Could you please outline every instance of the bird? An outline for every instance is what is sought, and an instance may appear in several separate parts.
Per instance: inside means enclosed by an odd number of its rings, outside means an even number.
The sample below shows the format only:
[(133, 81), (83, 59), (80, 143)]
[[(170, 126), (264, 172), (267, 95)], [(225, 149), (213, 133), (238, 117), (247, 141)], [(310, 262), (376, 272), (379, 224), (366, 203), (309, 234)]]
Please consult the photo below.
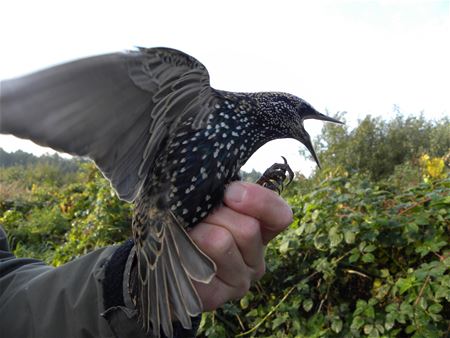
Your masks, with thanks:
[(239, 178), (239, 170), (256, 150), (269, 141), (281, 138), (293, 138), (301, 142), (309, 151), (316, 162), (320, 166), (310, 138), (302, 123), (308, 118), (336, 123), (342, 122), (319, 112), (303, 99), (287, 93), (277, 92), (262, 92), (248, 93), (219, 90), (211, 87), (209, 74), (205, 66), (192, 56), (175, 49), (164, 47), (149, 48), (138, 47), (131, 50), (88, 57), (61, 64), (20, 77), (1, 81), (0, 104), (0, 133), (14, 135), (63, 152), (92, 159), (121, 199), (135, 204), (132, 225), (132, 232), (136, 257), (137, 281), (138, 290), (136, 297), (139, 320), (146, 331), (159, 338), (161, 330), (168, 338), (173, 335), (172, 322), (179, 321), (184, 328), (191, 328), (191, 317), (202, 313), (202, 304), (192, 281), (209, 283), (216, 273), (215, 263), (198, 248), (186, 231), (199, 223), (221, 204), (226, 186)]

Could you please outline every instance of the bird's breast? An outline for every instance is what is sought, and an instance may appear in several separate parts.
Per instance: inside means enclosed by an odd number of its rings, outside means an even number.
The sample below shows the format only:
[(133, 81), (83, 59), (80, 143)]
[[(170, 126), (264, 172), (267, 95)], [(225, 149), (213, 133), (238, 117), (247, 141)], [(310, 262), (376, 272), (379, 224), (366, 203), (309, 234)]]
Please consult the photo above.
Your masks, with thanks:
[(167, 178), (169, 182), (166, 193), (169, 207), (174, 214), (188, 226), (193, 226), (203, 219), (222, 201), (225, 187), (229, 183), (237, 178), (240, 168), (252, 153), (252, 149), (258, 138), (252, 130), (252, 121), (247, 111), (240, 109), (237, 105), (225, 100), (222, 105), (216, 105), (213, 112), (209, 116), (205, 125), (199, 129), (192, 129), (192, 118), (182, 123), (167, 146), (164, 156), (167, 169)]

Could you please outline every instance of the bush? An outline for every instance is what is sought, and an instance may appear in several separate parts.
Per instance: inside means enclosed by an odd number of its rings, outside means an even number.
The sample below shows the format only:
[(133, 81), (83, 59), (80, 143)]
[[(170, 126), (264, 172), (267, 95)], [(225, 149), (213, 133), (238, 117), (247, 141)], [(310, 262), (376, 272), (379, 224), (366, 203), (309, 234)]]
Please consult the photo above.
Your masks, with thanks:
[[(43, 260), (48, 263), (56, 266), (65, 263), (94, 249), (121, 242), (130, 237), (132, 232), (130, 228), (132, 205), (119, 200), (107, 181), (92, 163), (86, 163), (81, 165), (78, 173), (72, 174), (67, 184), (60, 185), (60, 180), (55, 180), (53, 185), (46, 179), (48, 175), (44, 172), (37, 176), (35, 183), (31, 183), (31, 189), (27, 190), (26, 195), (22, 189), (19, 194), (11, 193), (0, 197), (0, 222), (7, 232), (12, 250), (18, 257), (31, 257)], [(19, 177), (27, 176), (29, 172), (34, 172), (32, 168), (19, 167), (6, 168), (8, 174), (14, 168)], [(16, 185), (10, 182), (10, 175), (3, 175), (7, 180), (0, 181), (0, 186)]]
[[(385, 179), (394, 173), (396, 166), (409, 162), (416, 162), (424, 152), (433, 157), (444, 157), (450, 149), (450, 119), (446, 117), (436, 121), (426, 120), (423, 115), (416, 117), (411, 116), (406, 117), (398, 113), (394, 118), (388, 121), (378, 118), (367, 116), (359, 122), (357, 127), (351, 130), (346, 125), (325, 124), (314, 142), (317, 154), (321, 161), (323, 168), (333, 168), (340, 167), (351, 173), (364, 173), (373, 180)], [(345, 121), (344, 114), (338, 114), (337, 118)], [(302, 147), (302, 154), (307, 156), (307, 151)]]
[[(199, 332), (200, 336), (218, 337), (239, 336), (274, 337), (356, 337), (361, 336), (382, 337), (441, 337), (448, 333), (450, 322), (450, 259), (449, 255), (450, 211), (450, 178), (442, 178), (448, 174), (441, 161), (423, 157), (421, 168), (409, 163), (398, 165), (390, 178), (375, 183), (360, 175), (349, 176), (345, 168), (337, 166), (327, 168), (320, 174), (309, 180), (297, 178), (285, 192), (295, 214), (295, 222), (290, 228), (275, 239), (267, 248), (267, 274), (239, 302), (230, 302), (215, 312), (204, 314)], [(0, 188), (9, 193), (0, 195), (0, 222), (7, 230), (13, 251), (18, 256), (40, 258), (53, 265), (59, 265), (97, 248), (120, 242), (130, 237), (131, 205), (118, 200), (110, 186), (92, 163), (80, 164), (80, 171), (60, 179), (57, 173), (50, 171), (57, 179), (49, 180), (47, 171), (34, 171), (32, 167), (7, 168), (0, 177)]]
[(442, 337), (447, 332), (450, 322), (449, 228), (450, 224), (450, 179), (430, 183), (423, 183), (408, 189), (399, 190), (386, 184), (375, 184), (357, 176), (328, 178), (309, 194), (292, 196), (289, 200), (295, 211), (296, 219), (292, 227), (274, 240), (267, 249), (267, 275), (239, 302), (231, 303), (213, 313), (204, 315), (201, 329), (202, 335), (214, 337), (242, 336), (287, 337), (330, 337), (337, 336)]

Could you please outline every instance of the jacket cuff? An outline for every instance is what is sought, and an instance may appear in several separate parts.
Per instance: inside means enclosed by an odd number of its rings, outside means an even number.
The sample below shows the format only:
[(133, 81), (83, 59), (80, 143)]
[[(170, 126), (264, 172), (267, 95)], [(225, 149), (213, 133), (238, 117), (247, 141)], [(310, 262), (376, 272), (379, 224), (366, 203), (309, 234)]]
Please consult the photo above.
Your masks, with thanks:
[[(135, 256), (135, 248), (131, 239), (126, 242), (118, 247), (105, 267), (105, 271), (103, 283), (103, 298), (105, 311), (101, 314), (107, 321), (114, 334), (118, 337), (151, 337), (151, 333), (143, 330), (142, 325), (138, 320), (138, 312), (135, 306), (135, 302), (132, 298), (132, 291), (135, 286), (134, 280), (136, 277), (134, 266)], [(173, 322), (174, 333), (174, 337), (195, 337), (201, 318), (201, 314), (199, 316), (192, 318), (192, 329), (184, 329), (179, 322)], [(165, 336), (161, 330), (161, 338)]]

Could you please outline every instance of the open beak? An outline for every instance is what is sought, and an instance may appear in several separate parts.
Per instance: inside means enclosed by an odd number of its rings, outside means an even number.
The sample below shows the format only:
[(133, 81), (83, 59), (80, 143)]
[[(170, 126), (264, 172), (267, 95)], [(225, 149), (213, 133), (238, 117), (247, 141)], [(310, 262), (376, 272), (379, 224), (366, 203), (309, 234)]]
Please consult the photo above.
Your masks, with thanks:
[[(318, 112), (313, 108), (310, 106), (307, 107), (310, 109), (303, 110), (301, 115), (303, 120), (308, 119), (322, 120), (323, 121), (330, 122), (338, 124), (344, 124), (344, 123), (334, 118), (330, 117)], [(306, 147), (309, 151), (320, 169), (321, 169), (320, 161), (319, 160), (316, 154), (312, 144), (311, 139), (305, 130), (306, 135), (301, 135), (303, 136), (301, 141)]]
[(304, 144), (311, 154), (313, 158), (317, 164), (319, 168), (320, 170), (321, 168), (320, 162), (316, 154), (311, 141), (310, 137), (308, 136), (302, 143)]
[(303, 119), (312, 119), (321, 120), (334, 123), (340, 124), (344, 124), (344, 123), (338, 120), (325, 115), (316, 111), (315, 113), (309, 115), (303, 116)]

